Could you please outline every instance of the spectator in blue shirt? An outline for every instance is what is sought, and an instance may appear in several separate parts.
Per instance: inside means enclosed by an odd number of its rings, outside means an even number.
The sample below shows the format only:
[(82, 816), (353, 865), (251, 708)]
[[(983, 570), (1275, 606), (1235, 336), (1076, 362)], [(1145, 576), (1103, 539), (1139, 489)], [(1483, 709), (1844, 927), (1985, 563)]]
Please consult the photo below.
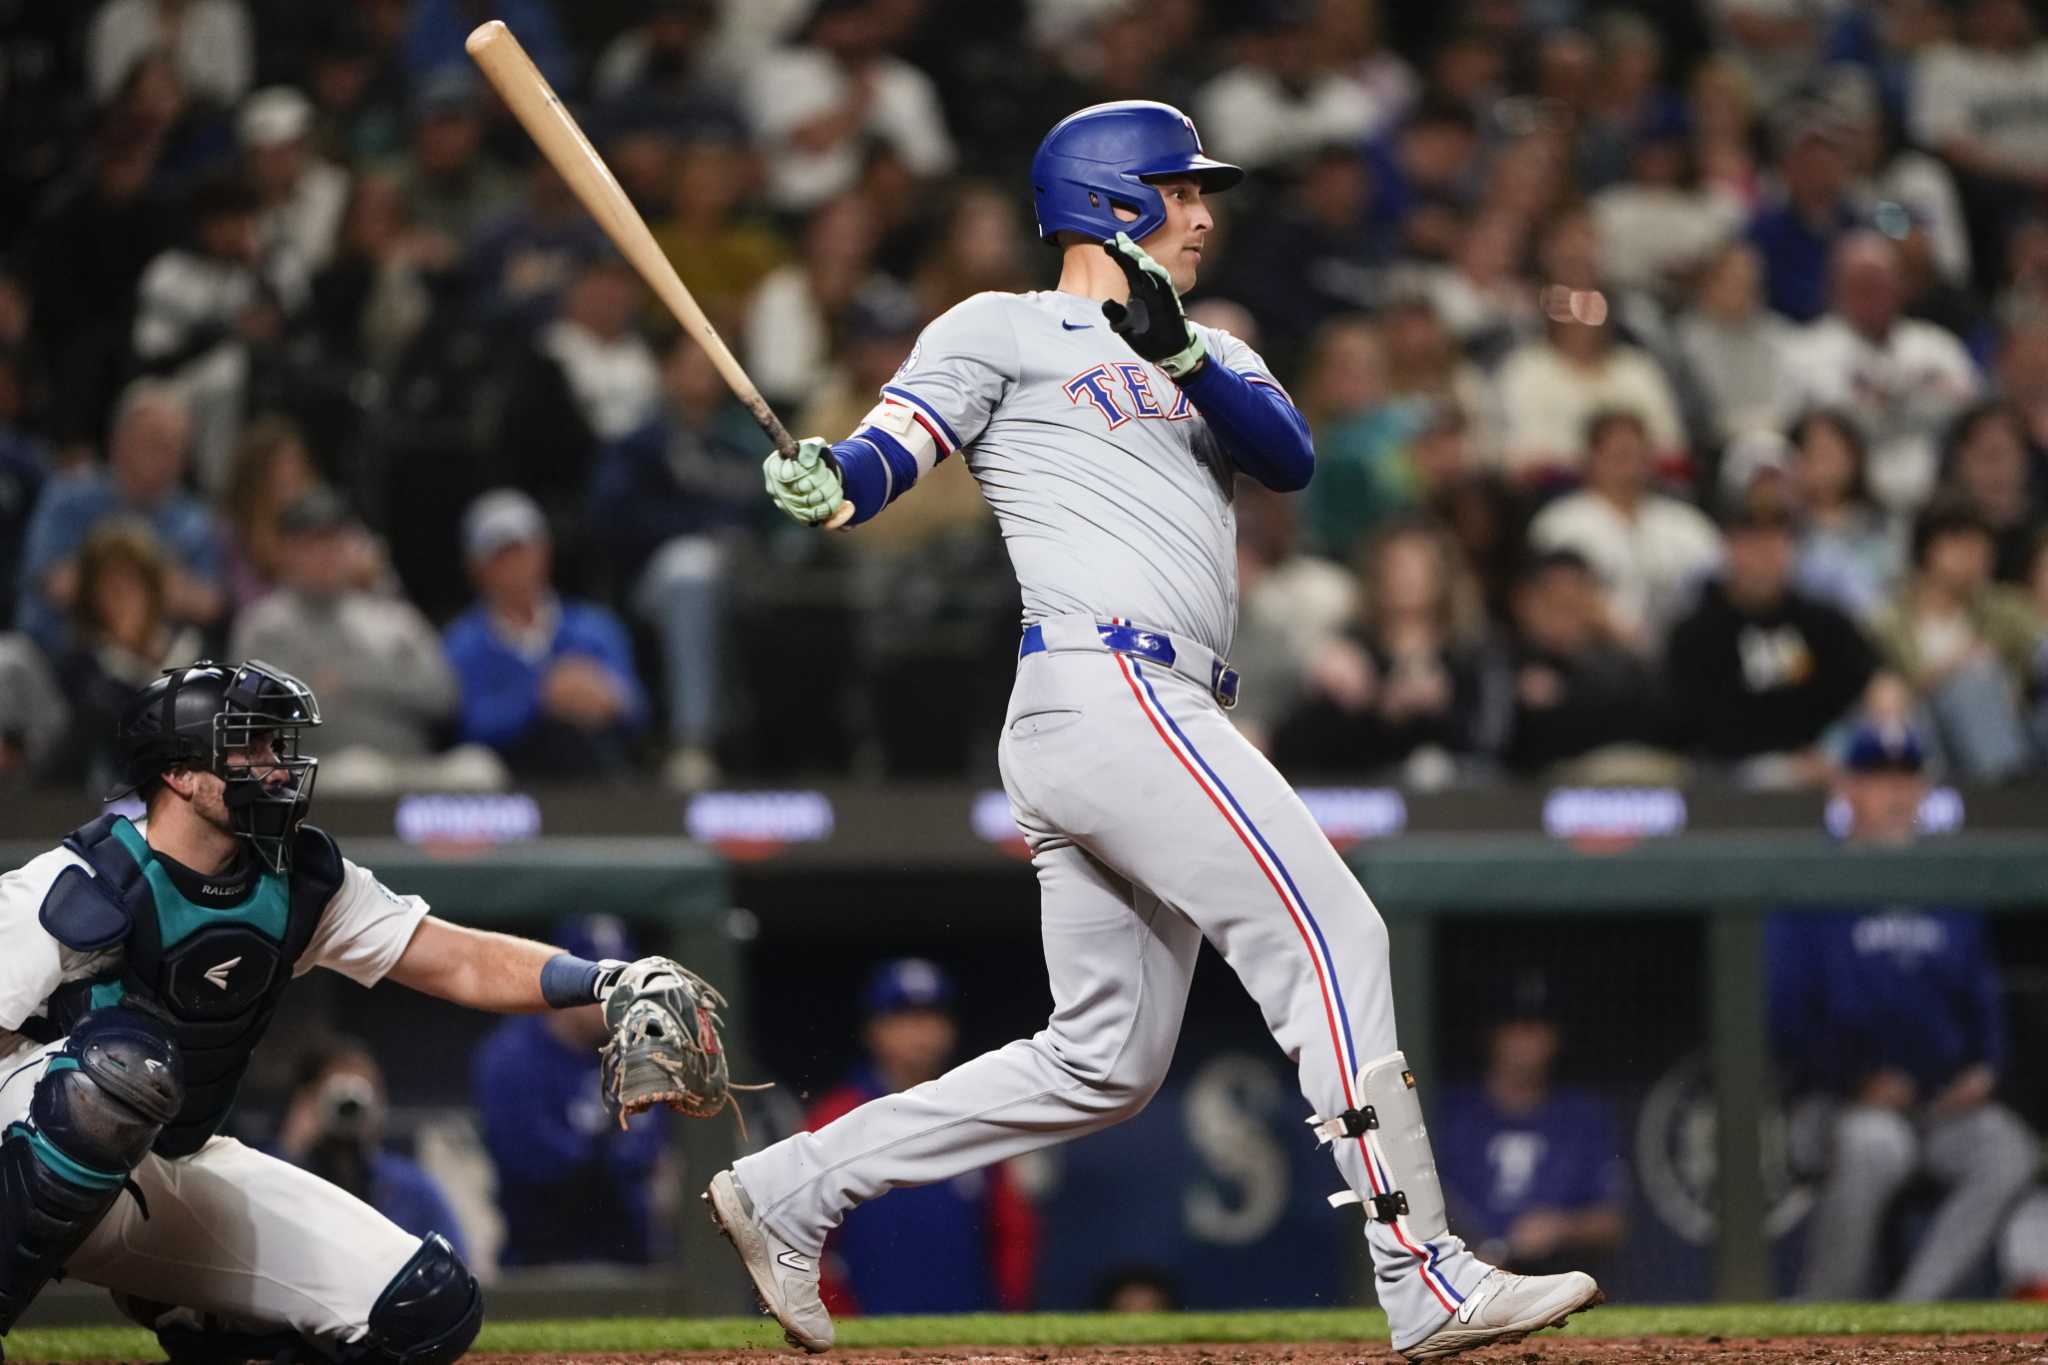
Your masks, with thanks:
[(165, 587), (165, 614), (171, 621), (209, 629), (219, 623), (225, 608), (221, 554), (214, 518), (206, 505), (182, 488), (191, 437), (191, 418), (184, 401), (168, 385), (140, 380), (125, 393), (113, 421), (107, 465), (57, 477), (46, 485), (28, 527), (21, 571), (17, 625), (54, 658), (63, 656), (70, 641), (66, 618), (77, 590), (76, 554), (92, 528), (113, 515), (129, 515), (147, 523), (165, 549), (169, 563)]
[(1801, 324), (1814, 322), (1829, 309), (1830, 257), (1837, 242), (1861, 222), (1851, 199), (1851, 170), (1838, 122), (1816, 102), (1789, 110), (1778, 131), (1781, 198), (1755, 215), (1747, 233), (1763, 260), (1769, 307)]
[(440, 1186), (418, 1163), (383, 1144), (388, 1107), (382, 1070), (365, 1044), (353, 1039), (335, 1038), (311, 1046), (302, 1058), (275, 1145), (278, 1155), (359, 1197), (412, 1236), (441, 1232), (463, 1255), (465, 1237)]
[(1544, 977), (1530, 971), (1504, 992), (1506, 1008), (1488, 1032), (1486, 1068), (1478, 1082), (1448, 1088), (1434, 1122), (1440, 1175), (1455, 1222), (1481, 1257), (1523, 1273), (1539, 1274), (1615, 1250), (1626, 1231), (1626, 1175), (1618, 1126), (1607, 1105), (1590, 1091), (1555, 1084), (1553, 1073), (1562, 1040)]
[(479, 602), (450, 625), (444, 638), (448, 656), (461, 682), (459, 738), (496, 749), (516, 774), (539, 777), (619, 775), (631, 770), (631, 743), (647, 722), (647, 701), (634, 670), (627, 630), (613, 614), (599, 605), (557, 597), (551, 585), (551, 541), (544, 516), (531, 498), (513, 489), (496, 489), (478, 498), (465, 513), (462, 536), (467, 562), (479, 592)]
[[(507, 1229), (500, 1260), (506, 1266), (580, 1262), (648, 1263), (661, 1252), (651, 1194), (667, 1126), (661, 1109), (637, 1116), (629, 1129), (621, 1129), (601, 1101), (599, 1047), (606, 1035), (600, 1006), (591, 1005), (508, 1019), (486, 1037), (475, 1058), (472, 1080), (486, 1147), (497, 1169), (499, 1206)], [(587, 916), (563, 924), (556, 937), (566, 951), (593, 961), (635, 957), (623, 925), (611, 916)]]
[[(821, 1293), (836, 1316), (1014, 1311), (1030, 1307), (1039, 1236), (1037, 1212), (1019, 1190), (1005, 1163), (954, 1178), (898, 1191), (894, 1197), (852, 1209), (828, 1240)], [(819, 1097), (806, 1114), (806, 1128), (816, 1131), (863, 1104), (934, 1079), (947, 1069), (957, 1042), (953, 982), (941, 968), (925, 959), (909, 958), (885, 962), (870, 975), (861, 996), (866, 1058), (840, 1086)]]
[[(1772, 1031), (1780, 1061), (1793, 1084), (1833, 1100), (1829, 1166), (1809, 1234), (1801, 1297), (1832, 1302), (1866, 1297), (1872, 1290), (1891, 1204), (1915, 1175), (1926, 1174), (1947, 1190), (1891, 1297), (1920, 1302), (1954, 1295), (1970, 1283), (2039, 1162), (2039, 1142), (2018, 1117), (1994, 1098), (2007, 1051), (1997, 980), (1979, 914), (1952, 908), (1877, 905), (1831, 912), (1783, 912), (1767, 930)], [(1865, 724), (1851, 734), (1840, 784), (1852, 844), (1910, 844), (1926, 789), (1921, 743), (1909, 729)]]

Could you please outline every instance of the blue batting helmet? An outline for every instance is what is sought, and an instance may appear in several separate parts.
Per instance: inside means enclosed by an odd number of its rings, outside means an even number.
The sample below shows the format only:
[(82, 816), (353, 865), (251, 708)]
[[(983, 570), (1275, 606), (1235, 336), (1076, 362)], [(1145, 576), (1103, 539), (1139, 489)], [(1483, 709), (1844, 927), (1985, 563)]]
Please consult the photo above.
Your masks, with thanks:
[[(1100, 241), (1122, 230), (1138, 241), (1159, 228), (1166, 220), (1165, 202), (1148, 178), (1193, 174), (1206, 192), (1226, 190), (1244, 178), (1241, 168), (1207, 158), (1192, 120), (1173, 106), (1151, 101), (1129, 100), (1092, 105), (1064, 118), (1044, 137), (1033, 159), (1031, 174), (1039, 232), (1049, 242), (1058, 231), (1074, 231)], [(1120, 221), (1113, 210), (1120, 207), (1137, 213), (1135, 222)]]

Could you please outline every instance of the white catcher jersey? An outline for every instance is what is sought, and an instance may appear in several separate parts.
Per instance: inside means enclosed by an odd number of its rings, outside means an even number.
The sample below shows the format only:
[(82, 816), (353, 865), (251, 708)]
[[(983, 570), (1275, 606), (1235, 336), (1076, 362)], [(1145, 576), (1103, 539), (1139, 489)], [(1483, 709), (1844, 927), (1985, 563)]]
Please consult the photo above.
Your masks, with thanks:
[[(913, 421), (929, 435), (940, 459), (961, 450), (998, 520), (1019, 583), (1026, 623), (1061, 615), (1117, 616), (1228, 653), (1236, 619), (1237, 591), (1231, 461), (1200, 415), (1171, 380), (1111, 331), (1096, 300), (1055, 290), (1021, 294), (982, 293), (958, 304), (927, 326), (868, 423), (906, 432)], [(1260, 356), (1228, 332), (1196, 325), (1213, 363), (1277, 388)]]

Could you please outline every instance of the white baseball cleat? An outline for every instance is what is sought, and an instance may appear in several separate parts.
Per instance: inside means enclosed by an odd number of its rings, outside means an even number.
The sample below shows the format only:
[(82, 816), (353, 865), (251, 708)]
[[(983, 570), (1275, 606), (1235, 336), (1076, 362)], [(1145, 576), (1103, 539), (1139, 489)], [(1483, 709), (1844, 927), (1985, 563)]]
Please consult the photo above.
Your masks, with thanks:
[(1494, 1268), (1468, 1293), (1460, 1307), (1435, 1333), (1402, 1351), (1409, 1361), (1438, 1360), (1481, 1347), (1520, 1341), (1534, 1331), (1562, 1325), (1571, 1314), (1596, 1306), (1605, 1298), (1592, 1276), (1576, 1271), (1556, 1275), (1526, 1276)]
[(714, 1175), (703, 1197), (715, 1225), (734, 1247), (751, 1279), (762, 1310), (777, 1319), (789, 1344), (815, 1354), (829, 1350), (834, 1342), (834, 1327), (819, 1294), (819, 1270), (816, 1258), (783, 1242), (756, 1216), (753, 1205), (729, 1168)]

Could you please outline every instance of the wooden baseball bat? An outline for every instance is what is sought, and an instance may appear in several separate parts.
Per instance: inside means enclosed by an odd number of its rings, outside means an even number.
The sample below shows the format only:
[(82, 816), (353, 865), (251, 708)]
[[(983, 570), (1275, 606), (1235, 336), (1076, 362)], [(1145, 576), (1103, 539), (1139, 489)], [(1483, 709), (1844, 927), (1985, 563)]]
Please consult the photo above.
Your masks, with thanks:
[[(466, 50), (560, 176), (688, 334), (701, 347), (734, 394), (741, 400), (783, 456), (794, 459), (798, 447), (688, 290), (613, 174), (503, 20), (492, 19), (476, 27), (465, 41)], [(841, 527), (855, 514), (852, 503), (845, 502), (826, 525)]]

